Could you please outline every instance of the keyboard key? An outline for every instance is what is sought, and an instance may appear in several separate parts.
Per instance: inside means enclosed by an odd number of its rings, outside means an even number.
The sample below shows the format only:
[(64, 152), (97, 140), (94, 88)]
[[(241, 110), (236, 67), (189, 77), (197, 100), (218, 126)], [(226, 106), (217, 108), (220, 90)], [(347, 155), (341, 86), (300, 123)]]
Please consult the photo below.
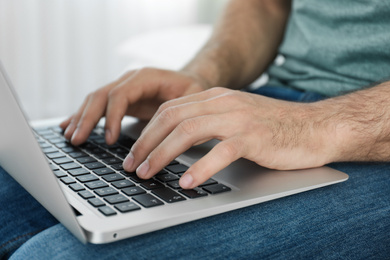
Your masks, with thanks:
[(222, 184), (213, 184), (215, 185), (210, 185), (203, 187), (204, 190), (212, 194), (222, 193), (223, 192), (229, 191), (232, 190), (228, 187)]
[(118, 195), (113, 195), (105, 197), (104, 196), (104, 200), (111, 204), (114, 204), (121, 203), (129, 201), (129, 199), (124, 196), (120, 194), (116, 194)]
[(87, 190), (84, 190), (77, 193), (83, 198), (86, 199), (94, 198), (95, 196), (91, 192)]
[(175, 180), (177, 181), (172, 181), (167, 183), (169, 187), (173, 188), (174, 189), (180, 189), (181, 187), (179, 184), (179, 180)]
[(59, 166), (65, 170), (70, 170), (80, 168), (82, 167), (78, 164), (74, 162), (70, 163), (62, 164)]
[(47, 134), (42, 134), (41, 136), (46, 139), (48, 140), (51, 139), (59, 137), (52, 132), (51, 132)]
[(66, 148), (62, 148), (61, 150), (66, 153), (76, 152), (79, 151), (78, 148), (72, 147), (64, 147)]
[(41, 127), (43, 128), (38, 128), (33, 130), (40, 135), (45, 135), (52, 134), (52, 132), (49, 128), (45, 127)]
[(50, 164), (50, 167), (52, 171), (55, 171), (60, 169), (55, 165), (53, 164)]
[(120, 165), (123, 161), (121, 159), (112, 157), (113, 158), (109, 158), (103, 159), (103, 162), (110, 165), (119, 164), (120, 162)]
[(141, 186), (149, 190), (160, 188), (161, 188), (165, 186), (161, 183), (155, 180), (148, 180), (146, 181), (141, 183)]
[(105, 144), (103, 144), (100, 146), (106, 149), (112, 149), (119, 148), (120, 147), (118, 143), (116, 143), (111, 145)]
[(159, 175), (155, 178), (158, 179), (160, 181), (165, 183), (166, 182), (175, 181), (173, 180), (177, 180), (180, 178), (176, 175), (172, 174), (162, 174), (164, 175)]
[(113, 174), (111, 174), (103, 176), (103, 179), (109, 182), (117, 181), (126, 179), (121, 175), (116, 173)]
[(52, 161), (57, 164), (61, 164), (73, 162), (73, 160), (67, 157), (63, 157), (55, 159)]
[(136, 173), (135, 172), (131, 172), (121, 171), (121, 174), (125, 176), (126, 177), (130, 177), (136, 175)]
[(137, 183), (140, 183), (148, 181), (149, 180), (139, 178), (136, 174), (137, 173), (132, 173), (132, 175), (130, 177), (131, 180)]
[(156, 176), (160, 175), (169, 174), (169, 172), (164, 169), (160, 170), (156, 175)]
[(109, 151), (115, 154), (128, 153), (128, 150), (118, 146), (119, 147), (113, 148), (109, 148)]
[(198, 186), (201, 187), (209, 185), (216, 184), (217, 184), (217, 180), (216, 182), (215, 180), (210, 178), (211, 179), (209, 179), (205, 182)]
[(105, 167), (105, 165), (99, 162), (91, 162), (93, 163), (89, 163), (85, 164), (85, 168), (86, 167), (91, 170)]
[(113, 186), (119, 189), (127, 188), (128, 187), (132, 187), (136, 185), (132, 182), (128, 180), (122, 180), (120, 181), (116, 181), (112, 183)]
[(112, 169), (108, 168), (99, 168), (101, 169), (97, 169), (93, 171), (95, 173), (100, 176), (102, 175), (114, 173), (114, 171)]
[(93, 139), (92, 141), (96, 144), (101, 145), (106, 143), (105, 140), (105, 138), (104, 137), (100, 137), (100, 138)]
[(143, 195), (138, 195), (133, 197), (134, 200), (143, 206), (147, 208), (153, 207), (156, 206), (163, 205), (164, 203), (152, 195), (150, 194), (141, 194)]
[(120, 171), (123, 170), (122, 162), (117, 164), (112, 164), (111, 167), (116, 170)]
[(60, 149), (67, 147), (71, 147), (70, 146), (68, 142), (57, 142), (59, 143), (55, 143), (55, 146)]
[(62, 153), (60, 152), (54, 152), (52, 153), (47, 153), (46, 156), (50, 159), (54, 159), (64, 157), (66, 156)]
[(75, 151), (77, 152), (70, 152), (69, 155), (70, 156), (73, 158), (85, 157), (88, 156), (86, 153), (79, 151)]
[(206, 196), (209, 195), (206, 192), (199, 188), (193, 188), (195, 189), (187, 190), (180, 190), (181, 193), (188, 197), (192, 199)]
[(107, 153), (99, 153), (101, 154), (96, 154), (95, 157), (99, 159), (103, 159), (110, 158), (114, 155)]
[(84, 185), (86, 186), (90, 189), (96, 189), (106, 187), (108, 186), (107, 183), (103, 182), (105, 181), (98, 180), (98, 181), (89, 182)]
[(106, 216), (112, 216), (118, 214), (113, 209), (107, 206), (102, 206), (104, 207), (99, 207), (98, 210)]
[(74, 183), (76, 183), (76, 181), (69, 177), (64, 177), (60, 179), (61, 181), (62, 182), (67, 185)]
[(174, 174), (184, 173), (189, 167), (186, 166), (181, 164), (176, 164), (174, 165), (169, 165), (166, 167), (165, 168), (171, 172), (176, 173)]
[(93, 181), (100, 179), (99, 178), (92, 174), (86, 174), (88, 175), (83, 175), (76, 178), (79, 181), (83, 183)]
[(123, 136), (123, 135), (119, 137), (118, 142), (125, 147), (130, 149), (132, 147), (135, 142), (135, 140), (127, 136)]
[(186, 200), (183, 196), (170, 189), (171, 188), (163, 187), (165, 188), (161, 188), (153, 190), (152, 192), (159, 197), (165, 201), (165, 202), (172, 203)]
[(42, 152), (46, 154), (51, 153), (58, 152), (58, 149), (54, 148), (49, 145), (49, 147), (45, 148), (42, 149)]
[(94, 155), (104, 153), (106, 152), (102, 149), (97, 147), (93, 148), (89, 148), (85, 150)]
[(102, 196), (107, 196), (111, 195), (118, 194), (118, 191), (115, 189), (111, 187), (107, 187), (103, 188), (95, 189), (94, 191), (97, 195)]
[(123, 213), (132, 211), (142, 209), (139, 206), (132, 202), (126, 202), (124, 203), (116, 204), (114, 207), (118, 210)]
[(57, 171), (53, 171), (53, 172), (56, 176), (58, 178), (66, 177), (67, 175), (67, 174), (59, 170), (55, 170)]
[(147, 192), (143, 189), (137, 186), (133, 187), (131, 187), (122, 189), (122, 192), (128, 196), (133, 196), (146, 193)]
[(78, 183), (75, 183), (68, 186), (72, 189), (72, 190), (76, 192), (78, 191), (85, 190), (84, 186), (82, 186), (82, 185)]
[(174, 165), (179, 164), (179, 162), (175, 160), (171, 161), (168, 165)]
[(84, 164), (93, 162), (97, 162), (95, 161), (97, 160), (89, 156), (87, 157), (81, 157), (76, 159), (79, 163)]
[(52, 146), (52, 145), (42, 141), (40, 142), (39, 143), (39, 144), (41, 148), (44, 153), (46, 152), (44, 151), (43, 150), (43, 149), (47, 148), (51, 148)]
[(125, 153), (117, 153), (116, 155), (123, 160), (125, 159), (128, 154), (127, 152)]
[(105, 206), (105, 203), (101, 200), (98, 198), (91, 198), (93, 199), (89, 199), (88, 202), (95, 207), (98, 207)]
[(54, 144), (59, 143), (64, 143), (62, 142), (66, 141), (66, 139), (62, 137), (57, 137), (55, 138), (47, 139), (48, 141)]
[(74, 169), (67, 171), (73, 176), (78, 176), (80, 175), (89, 174), (89, 171), (83, 168), (77, 168), (79, 169)]

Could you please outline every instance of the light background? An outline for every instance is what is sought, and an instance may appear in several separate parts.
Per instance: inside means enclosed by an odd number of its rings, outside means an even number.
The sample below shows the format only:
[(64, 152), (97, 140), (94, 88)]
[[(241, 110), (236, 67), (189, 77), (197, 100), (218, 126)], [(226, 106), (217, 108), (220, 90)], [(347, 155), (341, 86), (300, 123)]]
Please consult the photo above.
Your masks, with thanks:
[(33, 120), (68, 115), (77, 109), (86, 95), (93, 90), (106, 84), (115, 79), (128, 68), (135, 68), (149, 65), (176, 69), (183, 65), (206, 40), (211, 31), (212, 23), (216, 20), (227, 0), (53, 0), (0, 0), (0, 59), (8, 72), (29, 119)]

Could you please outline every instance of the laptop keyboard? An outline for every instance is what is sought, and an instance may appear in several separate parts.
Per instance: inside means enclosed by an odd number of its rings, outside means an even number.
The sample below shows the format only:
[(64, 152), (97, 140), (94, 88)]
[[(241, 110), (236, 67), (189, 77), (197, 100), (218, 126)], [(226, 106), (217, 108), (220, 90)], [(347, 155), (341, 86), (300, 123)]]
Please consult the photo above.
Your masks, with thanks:
[(35, 136), (43, 152), (49, 160), (50, 166), (56, 177), (72, 191), (76, 193), (105, 216), (112, 216), (118, 214), (126, 213), (145, 208), (155, 207), (213, 195), (232, 190), (227, 186), (211, 178), (197, 188), (189, 190), (183, 190), (179, 185), (179, 179), (188, 167), (174, 160), (152, 178), (148, 180), (138, 178), (135, 172), (128, 172), (124, 171), (122, 164), (135, 140), (122, 135), (114, 145), (106, 145), (104, 137), (104, 132), (102, 128), (96, 128), (85, 143), (77, 147), (70, 144), (63, 136), (63, 130), (59, 127), (35, 129)]

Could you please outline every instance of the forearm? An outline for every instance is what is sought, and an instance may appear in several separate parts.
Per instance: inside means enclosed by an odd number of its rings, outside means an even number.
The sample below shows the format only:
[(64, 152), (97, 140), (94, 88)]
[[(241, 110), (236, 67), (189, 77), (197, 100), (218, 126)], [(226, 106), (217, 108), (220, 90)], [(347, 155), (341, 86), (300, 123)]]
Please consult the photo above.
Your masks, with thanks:
[(319, 107), (318, 111), (324, 111), (322, 117), (323, 121), (319, 124), (327, 124), (328, 142), (334, 146), (333, 155), (333, 161), (390, 161), (390, 80), (371, 88), (355, 92), (347, 95), (334, 98), (319, 102), (315, 105)]
[(228, 5), (220, 20), (216, 25), (213, 33), (210, 39), (195, 57), (183, 69), (183, 71), (189, 72), (199, 77), (206, 82), (208, 87), (220, 86), (238, 89), (245, 86), (253, 81), (265, 70), (275, 57), (279, 46), (283, 38), (286, 23), (288, 18), (290, 6), (290, 1), (282, 0), (283, 1), (241, 0), (233, 0)]

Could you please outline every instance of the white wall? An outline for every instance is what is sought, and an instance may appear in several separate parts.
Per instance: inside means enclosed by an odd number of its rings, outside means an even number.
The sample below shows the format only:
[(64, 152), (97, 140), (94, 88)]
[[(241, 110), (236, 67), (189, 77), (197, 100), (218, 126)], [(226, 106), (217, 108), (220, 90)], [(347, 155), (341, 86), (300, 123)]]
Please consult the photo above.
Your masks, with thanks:
[(226, 0), (82, 0), (0, 0), (0, 59), (6, 68), (30, 119), (37, 119), (67, 115), (76, 110), (84, 98), (86, 94), (116, 78), (131, 61), (130, 57), (117, 49), (123, 49), (123, 43), (134, 37), (154, 31), (197, 24), (212, 21)]

